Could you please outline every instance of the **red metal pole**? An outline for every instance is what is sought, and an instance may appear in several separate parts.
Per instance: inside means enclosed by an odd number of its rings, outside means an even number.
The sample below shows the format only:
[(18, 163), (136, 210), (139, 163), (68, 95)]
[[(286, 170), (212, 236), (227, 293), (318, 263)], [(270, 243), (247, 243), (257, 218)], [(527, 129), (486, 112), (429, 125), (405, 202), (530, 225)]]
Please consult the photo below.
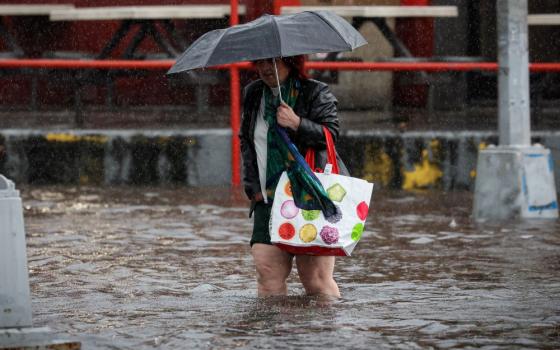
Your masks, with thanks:
[[(240, 128), (240, 89), (239, 70), (234, 64), (230, 68), (230, 104), (231, 114), (230, 121), (232, 134), (231, 169), (232, 172), (231, 179), (233, 186), (239, 186), (241, 182), (240, 170), (241, 166), (240, 151), (240, 141), (238, 136)], [(239, 24), (238, 11), (238, 0), (231, 0), (230, 5), (231, 10), (230, 17), (230, 25), (233, 26)]]
[(281, 4), (281, 0), (273, 0), (273, 7), (272, 14), (275, 15), (279, 15), (280, 13)]
[[(176, 62), (173, 60), (146, 60), (142, 61), (138, 60), (83, 60), (61, 59), (6, 59), (0, 61), (0, 68), (32, 68), (39, 69), (43, 68), (54, 69), (90, 69), (109, 70), (116, 69), (139, 70), (167, 70)], [(252, 65), (250, 62), (239, 62), (241, 63), (227, 64), (210, 67), (207, 69), (228, 69), (232, 66), (242, 69), (251, 69)]]
[(118, 69), (128, 69), (133, 70), (137, 69), (152, 70), (165, 70), (170, 68), (175, 62), (174, 60), (147, 60), (143, 61), (137, 60), (82, 60), (60, 59), (8, 59), (4, 60), (0, 60), (0, 68), (35, 68), (39, 69), (43, 68), (54, 69), (99, 69), (103, 70)]
[[(495, 71), (499, 68), (496, 62), (468, 62), (464, 63), (442, 62), (332, 62), (310, 61), (305, 64), (305, 69), (326, 70), (348, 70), (371, 71), (425, 71), (430, 72), (453, 71), (469, 71), (474, 70)], [(546, 64), (549, 69), (554, 69), (553, 64)]]
[[(324, 70), (339, 70), (346, 71), (350, 70), (365, 71), (424, 71), (431, 72), (454, 71), (497, 71), (499, 65), (495, 62), (467, 62), (463, 63), (443, 62), (371, 62), (309, 61), (305, 65), (305, 69)], [(174, 60), (148, 60), (144, 61), (132, 60), (83, 60), (49, 59), (6, 59), (0, 61), (0, 68), (33, 68), (38, 69), (42, 68), (57, 69), (93, 69), (108, 70), (117, 69), (140, 70), (167, 70), (174, 64)], [(552, 62), (540, 63), (529, 63), (530, 72), (560, 72), (560, 62)], [(215, 66), (207, 69), (227, 69), (242, 70), (253, 69), (251, 62), (239, 62), (239, 63)], [(237, 94), (239, 95), (239, 88)]]
[(281, 7), (286, 6), (301, 6), (301, 1), (299, 0), (273, 0), (273, 6), (272, 11), (274, 15), (280, 15), (281, 9)]

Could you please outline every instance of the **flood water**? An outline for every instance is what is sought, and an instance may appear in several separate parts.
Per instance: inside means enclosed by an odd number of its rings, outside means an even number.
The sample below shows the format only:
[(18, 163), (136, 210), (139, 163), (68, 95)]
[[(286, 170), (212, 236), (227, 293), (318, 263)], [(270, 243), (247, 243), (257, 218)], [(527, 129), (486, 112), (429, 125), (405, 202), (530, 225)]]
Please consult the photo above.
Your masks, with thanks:
[(472, 195), (467, 192), (443, 193), (375, 193), (365, 232), (352, 257), (338, 258), (335, 273), (343, 298), (330, 304), (305, 296), (294, 270), (289, 286), (291, 296), (284, 298), (256, 299), (256, 286), (248, 242), (252, 226), (243, 197), (226, 189), (144, 188), (110, 188), (28, 187), (22, 189), (25, 211), (30, 279), (35, 326), (45, 326), (81, 341), (84, 349), (276, 348), (343, 348), (362, 349), (477, 348), (493, 349), (536, 348), (560, 348), (560, 221), (510, 222), (499, 224), (476, 224), (470, 218)]

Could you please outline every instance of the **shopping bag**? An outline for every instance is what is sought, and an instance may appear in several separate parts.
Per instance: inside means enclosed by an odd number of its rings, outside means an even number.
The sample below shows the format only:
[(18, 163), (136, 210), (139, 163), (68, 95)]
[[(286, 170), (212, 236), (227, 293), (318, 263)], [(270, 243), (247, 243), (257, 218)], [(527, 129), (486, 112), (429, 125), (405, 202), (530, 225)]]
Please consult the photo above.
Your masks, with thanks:
[[(336, 154), (329, 130), (324, 128), (327, 145), (328, 164), (323, 171), (315, 171), (315, 174), (336, 206), (337, 214), (326, 219), (320, 210), (303, 210), (296, 206), (291, 193), (290, 182), (286, 172), (282, 173), (275, 192), (271, 213), (270, 228), (271, 242), (280, 248), (295, 255), (313, 255), (350, 256), (361, 237), (369, 210), (373, 187), (373, 184), (361, 179), (339, 175), (336, 160)], [(317, 170), (313, 164), (314, 155), (312, 151), (308, 151), (306, 158), (311, 168)]]

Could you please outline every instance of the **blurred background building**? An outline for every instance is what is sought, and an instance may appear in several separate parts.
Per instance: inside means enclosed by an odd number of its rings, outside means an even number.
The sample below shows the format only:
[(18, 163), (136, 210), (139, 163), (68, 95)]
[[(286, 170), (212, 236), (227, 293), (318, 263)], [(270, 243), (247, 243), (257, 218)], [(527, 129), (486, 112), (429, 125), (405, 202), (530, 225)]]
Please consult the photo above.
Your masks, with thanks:
[[(216, 115), (215, 122), (227, 123), (229, 101), (227, 72), (218, 72), (195, 80), (184, 76), (170, 80), (160, 71), (117, 71), (108, 79), (92, 72), (8, 70), (2, 69), (0, 79), (0, 107), (5, 111), (73, 111), (78, 97), (82, 109), (101, 112), (128, 109), (149, 109), (152, 116), (177, 112), (183, 114), (184, 121), (196, 121), (198, 114), (207, 111), (196, 94), (202, 94), (209, 107), (223, 108), (223, 112)], [(320, 76), (329, 82), (340, 100), (342, 109), (376, 109), (386, 110), (398, 107), (429, 108), (439, 110), (495, 106), (497, 90), (495, 73), (482, 72), (430, 74), (427, 80), (418, 73), (365, 72), (342, 72), (338, 74), (324, 73)], [(284, 0), (286, 5), (453, 5), (458, 7), (459, 17), (428, 19), (387, 19), (390, 24), (417, 60), (464, 61), (496, 61), (496, 24), (495, 1), (466, 0)], [(94, 58), (118, 28), (118, 21), (51, 21), (48, 16), (3, 16), (2, 20), (7, 31), (11, 33), (23, 50), (22, 58)], [(560, 26), (530, 26), (530, 62), (558, 61), (560, 57)], [(338, 58), (343, 60), (386, 61), (411, 60), (396, 57), (393, 49), (373, 23), (367, 23), (360, 28), (370, 45)], [(17, 4), (72, 4), (77, 7), (194, 4), (229, 4), (218, 0), (174, 0), (20, 0)], [(533, 104), (546, 106), (560, 99), (560, 91), (557, 74), (532, 74)], [(188, 44), (208, 30), (228, 26), (228, 19), (173, 20), (174, 31)], [(271, 13), (275, 2), (271, 0), (245, 0), (246, 12), (241, 21), (251, 20), (265, 13)], [(147, 38), (140, 43), (134, 59), (150, 59), (167, 58), (153, 41)], [(560, 12), (560, 2), (552, 0), (542, 0), (529, 2), (529, 13), (543, 13)], [(120, 58), (126, 53), (122, 44), (108, 58)], [(0, 50), (5, 58), (10, 56), (5, 40), (0, 42)], [(246, 72), (242, 78), (242, 85), (254, 77), (254, 73)], [(14, 0), (0, 0), (0, 4), (13, 4)], [(80, 97), (75, 95), (79, 87)]]

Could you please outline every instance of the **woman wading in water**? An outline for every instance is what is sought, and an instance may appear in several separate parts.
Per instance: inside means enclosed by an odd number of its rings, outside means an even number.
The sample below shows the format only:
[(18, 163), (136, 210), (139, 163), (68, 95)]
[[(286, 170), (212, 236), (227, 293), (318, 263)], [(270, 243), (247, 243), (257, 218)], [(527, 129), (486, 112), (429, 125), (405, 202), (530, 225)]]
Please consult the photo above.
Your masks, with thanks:
[[(270, 156), (276, 152), (275, 143), (271, 142), (270, 129), (276, 124), (287, 129), (289, 137), (302, 154), (309, 148), (315, 149), (317, 167), (324, 168), (327, 159), (323, 126), (327, 128), (335, 143), (339, 133), (339, 123), (337, 115), (337, 101), (326, 84), (312, 79), (308, 79), (303, 69), (304, 63), (304, 55), (253, 61), (257, 69), (260, 79), (249, 84), (244, 91), (243, 117), (240, 134), (243, 163), (243, 173), (244, 189), (251, 202), (251, 212), (254, 216), (254, 223), (251, 241), (251, 251), (256, 267), (258, 287), (258, 295), (262, 297), (287, 294), (287, 280), (292, 268), (294, 256), (271, 244), (269, 230), (272, 199), (277, 183), (271, 175), (272, 170), (285, 165), (278, 163), (278, 157)], [(321, 256), (297, 255), (295, 259), (299, 277), (307, 294), (340, 297), (339, 289), (333, 278), (335, 256)], [(338, 159), (339, 171), (341, 175), (349, 175), (342, 161)], [(282, 102), (278, 96), (281, 91)]]

